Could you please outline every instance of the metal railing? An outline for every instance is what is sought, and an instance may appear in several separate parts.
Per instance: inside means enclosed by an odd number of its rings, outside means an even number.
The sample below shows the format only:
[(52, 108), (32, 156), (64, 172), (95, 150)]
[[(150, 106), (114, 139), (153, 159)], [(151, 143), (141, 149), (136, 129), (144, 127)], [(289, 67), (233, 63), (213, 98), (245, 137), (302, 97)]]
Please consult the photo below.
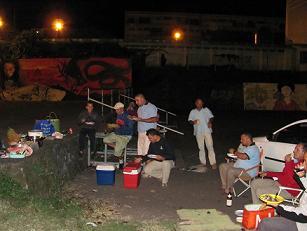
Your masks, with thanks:
[[(169, 115), (176, 116), (174, 117), (178, 116), (174, 113), (161, 108), (157, 107), (158, 111), (161, 111), (165, 113), (165, 124), (168, 125), (169, 125)], [(119, 96), (129, 99), (132, 101), (135, 101), (135, 99), (129, 96), (123, 94), (119, 94)]]
[[(90, 97), (90, 90), (88, 87), (88, 93), (87, 100), (102, 105), (102, 115), (104, 111), (103, 107), (107, 107), (111, 109), (114, 109), (114, 107), (108, 104), (104, 103), (103, 91), (102, 89), (102, 94), (101, 101), (96, 100)], [(166, 130), (182, 135), (184, 135), (185, 134), (179, 131), (168, 127), (157, 123), (157, 126)], [(170, 114), (170, 113), (175, 116), (176, 116), (176, 114), (169, 112), (163, 109), (162, 110), (163, 110)], [(134, 98), (127, 96), (125, 97), (128, 97), (134, 100)], [(160, 110), (162, 109), (158, 109)]]

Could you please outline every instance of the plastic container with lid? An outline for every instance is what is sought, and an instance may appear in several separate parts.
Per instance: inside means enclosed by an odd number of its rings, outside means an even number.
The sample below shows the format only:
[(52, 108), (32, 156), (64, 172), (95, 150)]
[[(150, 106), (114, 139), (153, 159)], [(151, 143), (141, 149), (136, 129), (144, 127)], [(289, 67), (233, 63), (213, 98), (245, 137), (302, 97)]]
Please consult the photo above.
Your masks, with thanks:
[(102, 165), (97, 165), (96, 170), (96, 176), (97, 184), (100, 185), (114, 185), (115, 181), (115, 166), (113, 165), (108, 164), (104, 164)]
[(134, 189), (138, 188), (139, 184), (140, 184), (141, 172), (141, 164), (137, 163), (127, 163), (127, 164), (125, 167), (123, 172), (124, 176), (124, 186), (125, 188)]

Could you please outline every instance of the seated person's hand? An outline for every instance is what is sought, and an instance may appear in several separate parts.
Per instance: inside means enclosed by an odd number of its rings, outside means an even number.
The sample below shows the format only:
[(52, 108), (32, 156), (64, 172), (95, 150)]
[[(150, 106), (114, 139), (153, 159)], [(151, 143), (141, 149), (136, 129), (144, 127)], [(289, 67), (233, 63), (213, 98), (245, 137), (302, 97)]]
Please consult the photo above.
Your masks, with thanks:
[(117, 125), (122, 126), (126, 123), (122, 120), (118, 119), (117, 118), (116, 123)]
[(287, 154), (285, 157), (285, 161), (288, 162), (290, 162), (292, 159), (292, 154)]
[(266, 177), (267, 175), (267, 173), (265, 172), (259, 172), (259, 176), (262, 177)]
[(162, 161), (166, 159), (162, 156), (160, 155), (157, 155), (155, 159), (159, 161)]
[(143, 158), (139, 157), (134, 159), (134, 163), (141, 163), (142, 159)]

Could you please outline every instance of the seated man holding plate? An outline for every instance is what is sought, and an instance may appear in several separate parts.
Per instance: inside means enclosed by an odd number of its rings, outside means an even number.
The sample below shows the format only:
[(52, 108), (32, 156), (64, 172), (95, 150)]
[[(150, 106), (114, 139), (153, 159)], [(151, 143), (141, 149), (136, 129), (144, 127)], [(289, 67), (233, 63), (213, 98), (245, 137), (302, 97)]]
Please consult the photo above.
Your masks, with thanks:
[[(240, 149), (240, 151), (235, 151), (234, 155), (237, 159), (235, 163), (224, 163), (220, 164), (219, 169), (222, 184), (222, 188), (224, 189), (226, 194), (230, 193), (232, 189), (235, 180), (240, 174), (244, 169), (246, 170), (256, 166), (260, 163), (260, 153), (258, 148), (253, 141), (251, 134), (247, 133), (243, 133), (241, 136), (241, 143), (244, 148)], [(249, 171), (242, 174), (242, 177), (247, 178), (251, 178), (257, 176), (258, 173), (257, 168)]]
[(143, 172), (143, 177), (153, 177), (158, 179), (162, 181), (162, 187), (167, 187), (168, 182), (170, 173), (175, 164), (175, 156), (170, 145), (166, 141), (161, 135), (159, 131), (155, 129), (148, 129), (146, 134), (150, 142), (148, 154), (141, 158), (136, 158), (135, 162), (141, 162), (142, 160), (146, 162)]

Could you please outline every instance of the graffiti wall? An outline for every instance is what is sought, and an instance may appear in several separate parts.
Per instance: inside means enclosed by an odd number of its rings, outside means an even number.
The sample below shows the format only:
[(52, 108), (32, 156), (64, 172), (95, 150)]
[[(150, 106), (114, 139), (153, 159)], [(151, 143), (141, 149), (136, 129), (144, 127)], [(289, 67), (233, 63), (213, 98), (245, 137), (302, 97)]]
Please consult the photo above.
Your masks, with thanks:
[(90, 88), (92, 92), (94, 91), (98, 93), (102, 89), (123, 89), (131, 87), (131, 67), (128, 59), (112, 58), (95, 58), (81, 59), (59, 58), (45, 58), (41, 59), (19, 59), (19, 66), (20, 70), (19, 74), (22, 85), (28, 85), (36, 83), (52, 87), (57, 87), (73, 93), (77, 95), (87, 95), (87, 88)]
[(307, 84), (288, 84), (266, 83), (244, 83), (244, 106), (245, 110), (266, 110), (289, 111), (307, 111)]

